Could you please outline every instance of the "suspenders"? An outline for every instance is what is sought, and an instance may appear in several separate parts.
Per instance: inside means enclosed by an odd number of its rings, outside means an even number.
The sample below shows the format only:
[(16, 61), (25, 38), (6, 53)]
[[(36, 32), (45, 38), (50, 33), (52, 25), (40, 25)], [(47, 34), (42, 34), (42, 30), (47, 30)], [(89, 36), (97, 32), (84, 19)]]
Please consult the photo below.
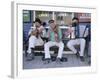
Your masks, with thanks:
[(83, 33), (83, 37), (84, 37), (86, 30), (87, 28), (88, 30), (88, 36), (90, 33), (90, 26), (91, 25), (87, 24)]
[[(86, 26), (83, 32), (82, 37), (80, 37), (80, 29), (79, 25), (75, 27), (75, 32), (74, 35), (75, 33), (75, 38), (84, 38), (85, 33), (88, 28), (88, 33), (90, 29), (89, 30), (90, 25), (89, 24), (87, 25)], [(89, 34), (90, 34), (90, 33), (89, 32)]]
[(87, 25), (85, 28), (82, 36), (84, 37), (87, 27)]
[(75, 38), (79, 38), (80, 36), (80, 32), (79, 31), (80, 29), (78, 24), (76, 27), (75, 25)]
[(85, 37), (84, 37), (86, 41), (90, 41), (91, 39), (91, 35), (90, 28), (91, 30), (91, 25), (87, 24), (89, 25), (86, 25), (83, 35), (84, 36), (87, 28), (88, 30), (88, 35)]

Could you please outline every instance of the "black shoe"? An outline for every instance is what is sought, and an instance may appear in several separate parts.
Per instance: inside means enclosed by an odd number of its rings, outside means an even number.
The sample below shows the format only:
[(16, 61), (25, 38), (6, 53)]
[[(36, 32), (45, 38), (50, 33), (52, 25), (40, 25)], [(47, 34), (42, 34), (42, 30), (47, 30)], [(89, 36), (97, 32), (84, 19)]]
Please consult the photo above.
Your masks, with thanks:
[(35, 54), (31, 53), (27, 55), (27, 61), (31, 61), (34, 60), (34, 55)]
[(62, 61), (60, 62), (67, 62), (68, 60), (68, 58), (64, 57), (63, 56), (60, 60)]
[(47, 64), (51, 62), (51, 59), (50, 58), (46, 58), (44, 62), (44, 64)]
[(76, 56), (78, 59), (79, 57), (79, 53), (77, 51)]
[(51, 56), (51, 60), (54, 61), (56, 61), (56, 57), (55, 56)]
[(57, 58), (56, 61), (59, 65), (60, 64), (63, 62), (61, 62), (61, 58)]
[(85, 61), (83, 56), (80, 56), (80, 59), (83, 63)]

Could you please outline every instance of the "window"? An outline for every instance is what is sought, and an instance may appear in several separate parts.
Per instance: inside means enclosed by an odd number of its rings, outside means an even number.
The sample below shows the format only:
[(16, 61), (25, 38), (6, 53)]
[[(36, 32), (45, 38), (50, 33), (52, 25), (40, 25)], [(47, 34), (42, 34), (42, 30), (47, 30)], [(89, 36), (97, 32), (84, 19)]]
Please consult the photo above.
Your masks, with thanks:
[(52, 20), (52, 12), (44, 11), (36, 11), (36, 18), (40, 18), (38, 19), (43, 20), (41, 21), (47, 25), (45, 26), (48, 26), (48, 22), (51, 18)]
[(71, 20), (72, 18), (72, 13), (60, 12), (55, 12), (55, 20), (58, 25), (63, 26), (67, 26)]
[(30, 22), (31, 20), (31, 11), (29, 10), (23, 10), (23, 22)]
[(89, 13), (75, 13), (75, 16), (79, 18), (79, 21), (80, 23), (84, 23), (91, 22), (91, 14)]

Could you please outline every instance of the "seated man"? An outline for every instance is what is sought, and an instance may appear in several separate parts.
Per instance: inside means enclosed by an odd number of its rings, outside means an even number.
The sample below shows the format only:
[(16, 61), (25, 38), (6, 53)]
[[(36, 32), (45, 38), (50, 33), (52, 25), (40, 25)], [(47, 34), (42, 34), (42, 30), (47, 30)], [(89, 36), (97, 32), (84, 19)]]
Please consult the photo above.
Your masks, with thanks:
[(61, 63), (60, 59), (62, 58), (63, 51), (64, 45), (62, 41), (62, 34), (60, 28), (55, 24), (54, 20), (50, 20), (49, 23), (50, 27), (48, 33), (48, 37), (50, 41), (49, 40), (46, 44), (45, 42), (44, 48), (45, 52), (45, 63), (49, 63), (51, 59), (50, 53), (49, 50), (50, 47), (55, 46), (59, 47), (58, 55), (56, 61), (59, 63)]
[[(77, 57), (80, 56), (80, 60), (83, 61), (84, 61), (84, 56), (85, 42), (86, 42), (84, 38), (81, 36), (80, 37), (80, 32), (79, 31), (80, 27), (78, 18), (74, 17), (72, 20), (72, 26), (75, 27), (75, 39), (73, 39), (69, 41), (68, 40), (67, 47), (74, 52), (77, 56)], [(76, 48), (75, 50), (75, 45), (80, 45), (80, 50), (79, 52)]]
[(35, 46), (42, 45), (44, 44), (43, 40), (41, 39), (41, 35), (44, 29), (43, 25), (42, 27), (41, 24), (41, 23), (40, 19), (37, 18), (35, 21), (35, 25), (36, 27), (31, 31), (29, 35), (30, 35), (29, 40), (28, 44), (29, 42), (28, 47), (28, 52), (27, 50), (28, 53), (27, 60), (30, 61), (34, 59), (34, 50)]

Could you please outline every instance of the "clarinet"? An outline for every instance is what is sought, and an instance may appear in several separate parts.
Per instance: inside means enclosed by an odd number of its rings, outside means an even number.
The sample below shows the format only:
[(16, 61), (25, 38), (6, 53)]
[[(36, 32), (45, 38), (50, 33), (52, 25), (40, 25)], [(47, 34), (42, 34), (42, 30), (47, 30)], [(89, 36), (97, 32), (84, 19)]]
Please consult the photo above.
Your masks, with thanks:
[(57, 36), (58, 40), (59, 42), (59, 37), (58, 31), (58, 27), (57, 24), (53, 30), (54, 30), (54, 34), (55, 32), (58, 36), (58, 38)]
[(39, 31), (36, 27), (36, 36), (38, 39), (39, 35)]

